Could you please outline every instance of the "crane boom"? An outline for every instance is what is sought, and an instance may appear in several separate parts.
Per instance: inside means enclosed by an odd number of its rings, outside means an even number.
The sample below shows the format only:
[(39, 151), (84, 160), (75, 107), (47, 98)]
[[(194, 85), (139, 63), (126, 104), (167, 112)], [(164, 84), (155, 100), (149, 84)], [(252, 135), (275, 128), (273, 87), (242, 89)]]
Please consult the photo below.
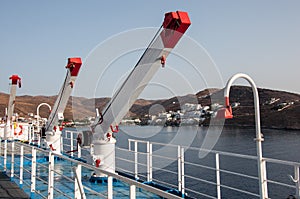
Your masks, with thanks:
[(13, 138), (13, 134), (11, 131), (13, 130), (9, 127), (11, 126), (12, 118), (14, 110), (15, 101), (17, 85), (18, 85), (20, 89), (21, 85), (21, 78), (17, 75), (13, 75), (9, 78), (11, 81), (11, 85), (9, 101), (8, 105), (8, 109), (6, 119), (6, 126), (4, 129), (4, 139), (11, 138)]
[(61, 130), (58, 126), (60, 121), (64, 119), (63, 114), (64, 111), (67, 105), (68, 100), (74, 87), (75, 81), (79, 72), (80, 68), (82, 64), (81, 58), (68, 58), (68, 62), (66, 68), (67, 68), (67, 72), (63, 85), (58, 94), (57, 99), (52, 109), (46, 124), (45, 128), (42, 128), (42, 131), (45, 131), (46, 139), (42, 141), (42, 146), (43, 148), (50, 147), (51, 150), (56, 152), (57, 153), (61, 153)]
[(53, 127), (58, 125), (59, 121), (64, 119), (63, 113), (67, 105), (68, 100), (70, 96), (76, 79), (80, 68), (82, 63), (80, 58), (68, 58), (68, 63), (66, 67), (68, 69), (67, 72), (62, 88), (60, 90), (55, 103), (49, 116), (46, 125), (46, 131), (52, 130)]
[[(176, 12), (170, 12), (165, 14), (164, 22), (134, 68), (121, 86), (114, 95), (102, 113), (96, 118), (95, 122), (91, 125), (92, 139), (90, 139), (90, 132), (83, 132), (81, 136), (84, 144), (86, 139), (93, 142), (90, 144), (91, 150), (91, 160), (95, 166), (107, 171), (115, 172), (115, 147), (116, 139), (111, 135), (118, 130), (117, 126), (128, 111), (132, 105), (160, 67), (165, 65), (166, 58), (188, 28), (191, 23), (187, 13), (185, 12), (178, 11)], [(105, 175), (101, 173), (96, 173), (96, 177), (105, 177)]]
[[(181, 37), (189, 27), (191, 23), (187, 13), (185, 12), (178, 11), (176, 12), (170, 12), (165, 14), (165, 18), (162, 26), (157, 33), (128, 77), (114, 95), (102, 113), (92, 126), (94, 129), (97, 125), (97, 129), (95, 130), (94, 139), (103, 139), (106, 133), (110, 132), (114, 127), (119, 124), (130, 108), (160, 67), (160, 66), (165, 64), (165, 59), (178, 42)], [(99, 125), (99, 120), (101, 120), (101, 125)]]

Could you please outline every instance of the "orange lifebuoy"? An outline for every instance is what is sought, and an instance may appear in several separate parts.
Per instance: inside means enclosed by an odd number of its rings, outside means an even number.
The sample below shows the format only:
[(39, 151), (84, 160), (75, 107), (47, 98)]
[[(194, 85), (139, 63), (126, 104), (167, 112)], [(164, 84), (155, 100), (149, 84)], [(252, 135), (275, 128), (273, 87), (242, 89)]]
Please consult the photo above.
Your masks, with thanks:
[(20, 125), (16, 126), (16, 128), (14, 130), (14, 135), (18, 135), (18, 136), (22, 135), (23, 132), (22, 131), (23, 128), (22, 125)]

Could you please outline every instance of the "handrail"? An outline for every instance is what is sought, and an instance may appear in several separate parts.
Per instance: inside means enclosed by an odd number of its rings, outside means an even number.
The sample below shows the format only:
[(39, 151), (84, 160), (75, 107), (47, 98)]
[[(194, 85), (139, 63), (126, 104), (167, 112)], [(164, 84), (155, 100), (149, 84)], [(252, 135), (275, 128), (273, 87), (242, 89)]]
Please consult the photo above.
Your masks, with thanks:
[[(184, 164), (194, 167), (200, 167), (203, 169), (209, 169), (209, 170), (241, 177), (246, 179), (250, 179), (259, 181), (259, 177), (254, 175), (250, 175), (234, 171), (232, 171), (222, 168), (217, 169), (213, 166), (201, 165), (202, 164), (186, 161), (185, 160)], [(186, 153), (190, 151), (206, 151), (216, 155), (232, 157), (237, 158), (241, 158), (246, 160), (257, 161), (257, 157), (252, 155), (237, 154), (235, 153), (212, 150), (201, 149), (194, 147), (180, 146), (184, 148)], [(135, 153), (139, 154), (144, 152), (135, 151), (132, 147), (134, 142), (134, 145), (143, 144), (151, 144), (154, 146), (160, 146), (169, 147), (173, 148), (175, 154), (176, 152), (177, 145), (160, 143), (134, 139), (128, 139), (129, 146), (128, 151), (130, 153)], [(271, 163), (284, 165), (288, 166), (295, 167), (295, 178), (299, 179), (299, 173), (296, 168), (299, 168), (300, 162), (295, 162), (270, 158), (262, 157), (262, 160), (266, 163)], [(296, 191), (296, 196), (298, 193), (300, 188), (298, 180), (294, 180), (296, 185), (287, 184), (283, 182), (279, 182), (275, 180), (268, 179), (266, 178), (267, 183), (275, 184), (283, 187), (294, 188)], [(221, 184), (221, 187), (253, 196), (261, 197), (259, 193), (253, 193), (249, 191), (227, 185)], [(188, 174), (184, 174), (186, 179), (192, 179), (196, 181), (201, 181), (213, 185), (218, 186), (218, 183), (204, 179), (198, 178)], [(172, 157), (164, 156), (155, 154), (155, 150), (151, 157), (157, 159), (164, 158), (164, 160), (176, 161), (176, 159)], [(206, 194), (200, 193), (194, 190), (192, 191), (188, 188), (185, 189), (188, 191), (200, 195), (204, 195), (207, 197), (216, 198)], [(159, 169), (160, 172), (163, 171), (170, 173), (169, 169), (165, 169), (154, 167), (152, 169)], [(133, 164), (140, 164), (140, 162), (136, 162), (132, 161)], [(221, 194), (220, 197), (216, 197), (221, 199)], [(121, 148), (120, 150), (125, 150)], [(143, 149), (145, 148), (143, 145)], [(152, 160), (153, 162), (156, 160)]]
[[(249, 155), (238, 154), (227, 152), (216, 151), (212, 150), (210, 155), (220, 156), (221, 164), (217, 163), (217, 159), (209, 158), (209, 162), (193, 162), (193, 160), (188, 161), (180, 158), (183, 155), (178, 153), (184, 149), (185, 157), (189, 152), (193, 153), (202, 149), (194, 147), (189, 148), (170, 144), (168, 145), (174, 153), (169, 155), (161, 155), (156, 151), (149, 148), (150, 145), (157, 149), (155, 142), (142, 141), (131, 139), (130, 142), (140, 143), (138, 150), (134, 148), (136, 144), (130, 150), (122, 148), (116, 148), (121, 151), (121, 155), (125, 155), (124, 151), (130, 154), (129, 158), (116, 157), (119, 162), (126, 161), (129, 167), (123, 168), (121, 163), (117, 168), (119, 170), (136, 177), (139, 181), (134, 180), (115, 173), (106, 173), (100, 169), (86, 163), (80, 162), (69, 156), (54, 154), (52, 156), (77, 164), (94, 171), (99, 171), (111, 177), (127, 183), (131, 186), (135, 186), (158, 195), (161, 194), (154, 192), (153, 187), (148, 185), (147, 189), (142, 186), (140, 181), (151, 182), (162, 185), (174, 190), (178, 187), (177, 191), (187, 191), (189, 195), (194, 194), (198, 197), (206, 195), (209, 198), (222, 198), (221, 192), (217, 191), (217, 196), (209, 195), (215, 191), (208, 194), (193, 188), (185, 187), (182, 182), (187, 184), (200, 182), (212, 188), (214, 187), (231, 190), (232, 192), (241, 193), (251, 196), (255, 196), (260, 197), (256, 190), (242, 187), (238, 185), (225, 183), (222, 180), (224, 176), (234, 176), (255, 182), (259, 180), (255, 173), (245, 173), (239, 169), (237, 170), (222, 166), (222, 161), (225, 156), (249, 160), (254, 163), (257, 157)], [(283, 180), (282, 182), (274, 177), (271, 179), (266, 179), (268, 184), (273, 184), (282, 187), (296, 190), (296, 196), (299, 189), (297, 178), (299, 180), (299, 173), (297, 173), (300, 163), (263, 157), (263, 160), (267, 163), (285, 165), (292, 168), (294, 167), (295, 171), (293, 179), (296, 181), (288, 183)], [(38, 147), (19, 142), (15, 142), (14, 152), (16, 153), (23, 147), (25, 152), (33, 148), (39, 155), (44, 154), (48, 155), (49, 151)], [(16, 163), (10, 159), (17, 156), (11, 156), (11, 142), (7, 142), (5, 147), (5, 143), (1, 145), (2, 155), (6, 152), (6, 161), (6, 165), (0, 165), (7, 169), (7, 172), (10, 172), (11, 162)], [(184, 172), (181, 176), (181, 167), (186, 167), (187, 171), (190, 169), (201, 169), (205, 174), (208, 173), (211, 177), (207, 179), (204, 175), (199, 177), (188, 172)], [(157, 163), (164, 161), (172, 162), (172, 169), (168, 168), (160, 168)], [(162, 178), (157, 178), (157, 171), (171, 177), (169, 180)], [(37, 167), (43, 167), (43, 170), (48, 169), (48, 164), (36, 162)], [(64, 172), (60, 172), (53, 170), (53, 173), (60, 175), (64, 178), (71, 180), (69, 176), (65, 176)], [(15, 172), (14, 171), (15, 180), (19, 179), (17, 171), (18, 166), (14, 166)], [(23, 158), (30, 162), (32, 157), (25, 154)], [(87, 190), (91, 193), (95, 193), (87, 187), (83, 185), (83, 189)], [(28, 163), (27, 166), (23, 168), (24, 172), (31, 172), (28, 168)], [(178, 183), (176, 180), (176, 169), (178, 169)], [(36, 175), (36, 181), (43, 179)], [(170, 194), (170, 198), (176, 198), (176, 195)], [(138, 166), (138, 170), (134, 170), (135, 165)], [(28, 182), (24, 181), (24, 185), (28, 186)], [(176, 161), (181, 164), (176, 167)], [(158, 145), (166, 146), (159, 142)], [(221, 177), (218, 182), (217, 176)], [(154, 173), (154, 177), (152, 180), (152, 173)], [(54, 192), (58, 193), (55, 187)], [(178, 154), (177, 158), (173, 154)], [(137, 154), (138, 158), (134, 159)], [(147, 153), (143, 151), (147, 149)], [(215, 164), (210, 164), (215, 161)], [(287, 175), (287, 180), (289, 179)]]
[[(158, 195), (165, 198), (182, 198), (170, 193), (166, 192), (151, 186), (141, 183), (136, 181), (117, 174), (118, 173), (112, 173), (108, 171), (103, 170), (92, 165), (78, 161), (72, 158), (70, 158), (64, 155), (51, 153), (48, 155), (57, 157), (82, 166), (88, 169), (101, 172), (101, 173), (105, 174), (112, 179), (113, 178), (114, 178), (130, 185), (131, 186), (133, 185), (137, 187), (150, 192)], [(35, 150), (32, 151), (36, 151), (42, 153), (47, 154), (50, 152), (49, 151), (38, 147), (19, 142), (16, 142), (16, 145), (20, 146), (29, 147)], [(52, 164), (52, 168), (54, 168), (53, 166)], [(54, 172), (54, 171), (55, 170), (51, 171)]]

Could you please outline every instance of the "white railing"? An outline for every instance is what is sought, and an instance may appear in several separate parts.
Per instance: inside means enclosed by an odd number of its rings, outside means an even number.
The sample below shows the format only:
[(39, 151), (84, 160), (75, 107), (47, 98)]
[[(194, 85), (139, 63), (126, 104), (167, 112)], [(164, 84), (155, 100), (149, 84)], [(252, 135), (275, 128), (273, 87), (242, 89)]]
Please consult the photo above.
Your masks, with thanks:
[[(150, 186), (114, 173), (108, 172), (100, 169), (93, 166), (63, 155), (56, 154), (47, 150), (43, 149), (27, 144), (13, 141), (11, 142), (4, 141), (4, 146), (0, 146), (2, 152), (1, 157), (0, 167), (5, 168), (6, 173), (10, 176), (12, 180), (18, 179), (19, 185), (30, 193), (31, 198), (55, 198), (59, 196), (69, 198), (85, 198), (85, 191), (95, 196), (107, 198), (113, 198), (114, 192), (114, 186), (113, 179), (123, 183), (123, 186), (127, 186), (128, 188), (124, 188), (122, 195), (129, 188), (128, 197), (135, 198), (137, 191), (143, 190), (143, 192), (152, 193), (152, 197), (175, 198), (181, 198), (174, 195)], [(107, 175), (107, 184), (102, 186), (102, 193), (97, 190), (101, 186), (96, 186), (96, 190), (88, 186), (81, 183), (81, 167), (89, 171), (98, 171)], [(71, 170), (75, 171), (73, 175), (69, 175), (67, 167), (63, 167), (61, 171), (56, 167), (61, 163), (68, 162), (74, 166)], [(66, 189), (62, 186), (57, 178), (61, 178), (68, 181)], [(58, 159), (63, 160), (64, 161), (54, 161)], [(42, 161), (46, 158), (49, 161)], [(18, 154), (18, 158), (14, 156)], [(73, 184), (70, 188), (70, 183)]]
[[(197, 198), (222, 198), (222, 191), (226, 190), (236, 195), (240, 194), (244, 198), (252, 197), (256, 198), (260, 198), (259, 189), (259, 177), (257, 173), (257, 157), (255, 156), (245, 155), (218, 151), (201, 149), (192, 147), (187, 147), (140, 140), (129, 139), (128, 144), (129, 148), (128, 152), (132, 154), (129, 158), (117, 157), (118, 161), (123, 162), (127, 161), (133, 165), (133, 170), (124, 170), (129, 173), (133, 173), (136, 179), (143, 178), (149, 180), (148, 176), (159, 176), (161, 172), (165, 172), (164, 176), (170, 176), (166, 179), (156, 178), (151, 178), (152, 181), (158, 183), (171, 187), (177, 187), (183, 194), (187, 192), (189, 196)], [(271, 196), (277, 187), (282, 190), (286, 190), (286, 197), (292, 194), (296, 198), (300, 198), (299, 193), (300, 188), (299, 175), (299, 171), (300, 163), (296, 162), (285, 161), (267, 158), (263, 158), (267, 168), (267, 166), (272, 166), (272, 164), (278, 166), (283, 165), (287, 170), (284, 182), (282, 182), (276, 179), (267, 179), (267, 175), (272, 176), (269, 170), (265, 171), (267, 182), (270, 187), (269, 193)], [(245, 161), (249, 162), (249, 165), (252, 165), (253, 170), (251, 174), (247, 173), (247, 168), (241, 168), (236, 171), (230, 166), (228, 167), (222, 166), (222, 160), (231, 159)], [(197, 160), (188, 160), (184, 158), (190, 154), (197, 154), (201, 151), (210, 154), (210, 165), (206, 165), (208, 161), (202, 161), (200, 158), (194, 158)], [(239, 182), (252, 182), (253, 188), (246, 186), (239, 185), (238, 183), (226, 183), (226, 177), (222, 176), (230, 176), (230, 178), (244, 179)], [(170, 152), (171, 156), (159, 155), (159, 150), (163, 147), (168, 147), (168, 151), (173, 151), (173, 154)], [(170, 161), (169, 165), (162, 168), (154, 166), (156, 163), (162, 161), (162, 159)], [(199, 170), (212, 176), (211, 179), (194, 175)], [(207, 186), (212, 186), (215, 187), (206, 192), (200, 191)], [(177, 174), (177, 180), (170, 181), (171, 176)], [(196, 185), (201, 183), (202, 186), (194, 186), (191, 188), (185, 184), (189, 184)], [(294, 176), (287, 177), (290, 170), (293, 170)], [(174, 162), (177, 162), (176, 173), (174, 170)], [(122, 163), (116, 168), (122, 170)], [(147, 167), (145, 176), (145, 169), (138, 170), (143, 167)], [(138, 157), (147, 156), (146, 160)], [(125, 151), (125, 149), (118, 148), (119, 151)], [(232, 160), (231, 165), (236, 164)], [(157, 150), (152, 150), (153, 147)], [(160, 173), (156, 175), (155, 173)], [(271, 185), (275, 187), (274, 189)]]
[[(113, 178), (130, 180), (128, 197), (129, 196), (134, 198), (136, 187), (144, 186), (146, 184), (159, 185), (168, 191), (173, 190), (183, 197), (188, 196), (196, 198), (222, 198), (222, 196), (228, 196), (228, 191), (232, 195), (241, 195), (242, 198), (259, 198), (259, 176), (257, 172), (257, 157), (253, 156), (247, 155), (195, 148), (140, 140), (128, 139), (128, 149), (120, 148), (116, 148), (116, 170), (121, 174), (121, 172), (132, 176), (132, 180), (123, 176), (112, 173), (108, 174)], [(64, 147), (63, 151), (71, 151), (68, 157), (63, 155), (49, 154), (49, 151), (21, 143), (7, 142), (9, 141), (0, 142), (1, 166), (9, 175), (13, 179), (18, 178), (20, 187), (30, 187), (30, 192), (43, 198), (59, 193), (64, 196), (72, 198), (76, 194), (82, 198), (86, 192), (102, 197), (112, 197), (112, 190), (107, 188), (104, 194), (99, 194), (99, 191), (80, 183), (81, 173), (81, 167), (93, 171), (98, 170), (93, 166), (73, 159), (79, 158), (86, 159), (85, 156), (80, 157), (85, 151), (76, 145), (77, 132), (73, 131), (66, 131), (64, 137)], [(284, 190), (285, 197), (292, 195), (299, 199), (300, 182), (299, 171), (300, 163), (296, 162), (278, 160), (262, 157), (266, 168), (276, 167), (275, 176), (272, 172), (272, 169), (267, 169), (265, 178), (269, 188), (268, 193), (271, 198), (277, 198), (272, 196), (277, 190)], [(50, 184), (46, 189), (49, 190), (45, 196), (41, 190), (36, 190), (36, 185), (38, 181), (48, 184), (48, 177), (50, 182), (56, 183), (50, 179), (54, 176), (58, 176), (74, 183), (74, 193), (69, 196), (57, 187)], [(54, 169), (55, 165), (52, 161), (51, 157), (58, 157), (78, 165), (72, 169), (72, 175), (68, 176)], [(241, 168), (234, 166), (238, 161), (245, 161), (249, 162), (250, 170)], [(37, 167), (42, 168), (47, 174), (47, 179), (40, 177), (35, 173)], [(196, 158), (191, 159), (191, 154), (199, 155), (199, 152), (204, 152), (208, 154), (206, 158), (202, 159), (194, 155)], [(36, 159), (40, 159), (41, 154), (51, 160), (40, 164)], [(241, 183), (233, 183), (227, 179), (238, 179)], [(161, 152), (162, 147), (168, 151), (167, 155)], [(281, 167), (284, 167), (285, 173), (282, 173)], [(24, 176), (30, 175), (30, 181)], [(31, 167), (26, 166), (30, 160)], [(29, 148), (31, 156), (27, 156)], [(15, 154), (18, 154), (17, 163)], [(108, 184), (111, 185), (109, 177)], [(171, 195), (173, 199), (176, 195)], [(227, 165), (226, 161), (231, 163)], [(143, 186), (140, 182), (145, 183)], [(88, 150), (85, 154), (89, 154)]]

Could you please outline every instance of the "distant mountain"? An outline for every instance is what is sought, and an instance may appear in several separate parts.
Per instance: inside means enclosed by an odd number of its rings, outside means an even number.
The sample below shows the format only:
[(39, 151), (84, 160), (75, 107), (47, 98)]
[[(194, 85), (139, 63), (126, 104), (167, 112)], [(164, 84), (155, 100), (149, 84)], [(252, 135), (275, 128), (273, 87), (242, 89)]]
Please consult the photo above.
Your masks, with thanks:
[[(265, 89), (258, 89), (259, 93), (260, 101), (261, 121), (262, 127), (270, 128), (293, 129), (300, 129), (300, 95), (298, 94), (280, 91)], [(209, 106), (213, 103), (224, 104), (223, 89), (206, 89), (195, 94), (173, 97), (169, 99), (150, 100), (138, 99), (131, 108), (126, 117), (141, 118), (150, 113), (153, 114), (164, 111), (175, 111), (180, 110), (180, 107), (186, 103), (198, 103), (204, 106)], [(233, 109), (234, 119), (226, 120), (225, 124), (233, 126), (254, 126), (254, 118), (253, 95), (251, 87), (241, 86), (232, 86), (230, 93), (230, 102), (233, 103), (240, 104)], [(99, 109), (100, 111), (104, 109), (105, 105), (109, 102), (110, 98), (101, 98), (89, 99), (81, 97), (72, 97), (68, 102), (64, 115), (66, 119), (81, 119), (92, 116), (95, 116), (95, 107)], [(15, 103), (15, 112), (24, 117), (28, 117), (28, 113), (32, 113), (36, 114), (36, 109), (39, 104), (43, 102), (53, 105), (56, 99), (56, 96), (31, 96), (26, 95), (22, 96), (17, 96)], [(4, 116), (5, 107), (7, 107), (9, 95), (4, 93), (0, 93), (0, 115)], [(40, 107), (40, 113), (41, 117), (48, 117), (49, 111), (47, 107)], [(204, 122), (204, 126), (209, 124), (209, 120)]]

